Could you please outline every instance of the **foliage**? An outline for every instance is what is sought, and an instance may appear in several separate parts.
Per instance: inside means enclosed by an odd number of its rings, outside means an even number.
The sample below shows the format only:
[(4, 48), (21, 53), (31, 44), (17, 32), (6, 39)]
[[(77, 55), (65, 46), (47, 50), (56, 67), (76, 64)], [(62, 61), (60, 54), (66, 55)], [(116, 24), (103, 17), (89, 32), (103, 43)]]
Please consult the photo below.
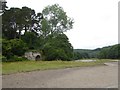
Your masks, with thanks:
[(63, 8), (58, 5), (59, 4), (53, 4), (55, 5), (48, 6), (44, 8), (42, 12), (43, 16), (49, 23), (48, 22), (49, 26), (49, 30), (50, 34), (56, 33), (60, 34), (66, 31), (71, 29), (73, 26), (73, 20), (66, 15), (66, 12), (64, 12)]
[(5, 11), (3, 15), (2, 14), (2, 19), (3, 23), (2, 21), (3, 25), (2, 23), (3, 33), (3, 37), (8, 39), (12, 39), (21, 38), (22, 32), (30, 32), (28, 31), (35, 32), (37, 34), (39, 33), (37, 32), (41, 29), (39, 28), (40, 26), (40, 22), (42, 18), (42, 14), (40, 14), (40, 13), (36, 15), (34, 10), (30, 8), (26, 7), (22, 7), (21, 9), (19, 8), (11, 8)]
[(28, 59), (24, 57), (20, 57), (19, 55), (19, 57), (15, 55), (13, 56), (9, 59), (8, 58), (6, 62), (10, 62), (23, 61), (27, 61)]
[(44, 17), (41, 22), (41, 34), (39, 35), (43, 36), (41, 37), (45, 39), (50, 33), (50, 28), (49, 23)]
[(74, 49), (74, 59), (78, 59), (89, 58), (94, 58), (107, 59), (120, 59), (120, 52), (119, 54), (120, 50), (120, 44), (116, 44), (116, 45), (109, 46), (101, 48), (93, 49), (95, 50), (81, 49)]
[(45, 60), (71, 60), (73, 56), (73, 48), (69, 42), (67, 36), (64, 34), (58, 34), (51, 37), (50, 35), (47, 42), (44, 46), (44, 47), (43, 51), (46, 57)]
[(27, 7), (17, 8), (11, 8), (5, 11), (2, 16), (3, 22), (2, 26), (3, 30), (3, 39), (4, 37), (3, 44), (3, 55), (9, 60), (14, 57), (11, 56), (20, 56), (24, 55), (25, 51), (29, 49), (30, 50), (39, 50), (43, 52), (45, 56), (45, 60), (54, 60), (58, 59), (63, 60), (71, 60), (73, 56), (73, 48), (71, 44), (70, 44), (66, 35), (64, 34), (63, 33), (68, 30), (70, 30), (73, 26), (73, 20), (67, 16), (62, 7), (61, 7), (57, 4), (54, 5), (45, 7), (45, 9), (43, 9), (42, 13), (34, 13), (36, 12), (32, 9)]
[(13, 53), (11, 51), (12, 48), (11, 45), (10, 41), (9, 41), (5, 39), (3, 39), (2, 42), (2, 55), (8, 57), (6, 58), (11, 58), (9, 57), (13, 55)]
[(0, 59), (0, 61), (5, 62), (7, 61), (7, 58), (4, 56), (3, 55)]
[(78, 59), (89, 58), (93, 58), (106, 59), (120, 59), (120, 52), (119, 54), (120, 50), (120, 44), (116, 44), (116, 45), (109, 46), (101, 48), (93, 49), (95, 50), (81, 49), (74, 49), (74, 59)]
[(20, 16), (19, 15), (20, 9), (18, 8), (11, 8), (8, 10), (6, 10), (2, 16), (2, 25), (3, 35), (5, 38), (12, 39), (17, 37), (18, 35), (17, 31), (18, 27), (19, 19)]
[(11, 41), (10, 39), (11, 46), (11, 50), (14, 55), (16, 55), (20, 56), (24, 55), (24, 52), (28, 49), (26, 43), (25, 43), (20, 39), (12, 39)]
[(27, 61), (28, 59), (27, 58), (14, 55), (15, 56), (11, 56), (8, 60), (6, 57), (2, 56), (2, 62), (15, 62), (18, 61), (16, 62), (21, 61)]
[(82, 52), (83, 53), (78, 52), (74, 52), (74, 60), (83, 59), (89, 58), (89, 57), (88, 53)]
[(37, 35), (33, 32), (27, 32), (22, 36), (22, 40), (26, 43), (30, 50), (31, 49), (35, 49), (37, 42), (36, 44), (37, 40)]
[(82, 57), (80, 53), (78, 52), (74, 52), (74, 60), (82, 59)]
[[(69, 18), (63, 8), (58, 5), (59, 4), (55, 4), (53, 5), (49, 5), (42, 10), (42, 13), (35, 13), (35, 10), (32, 9), (27, 7), (18, 8), (14, 8), (6, 9), (6, 4), (4, 7), (4, 12), (2, 15), (2, 25), (3, 35), (2, 33), (3, 38), (2, 43), (3, 43), (2, 48), (3, 52), (2, 55), (6, 57), (5, 58), (9, 59), (14, 57), (19, 61), (17, 58), (18, 56), (22, 56), (26, 50), (39, 50), (44, 54), (45, 58), (45, 60), (63, 60), (82, 59), (87, 58), (114, 59), (120, 59), (120, 44), (107, 47), (99, 48), (93, 50), (79, 49), (75, 49), (73, 53), (73, 48), (67, 37), (64, 33), (65, 32), (73, 28), (73, 19)], [(0, 45), (1, 47), (1, 43)]]
[(110, 47), (104, 47), (100, 52), (98, 55), (98, 58), (107, 59), (120, 59), (120, 52), (119, 54), (120, 50), (120, 44), (116, 44), (118, 45), (108, 46)]
[(2, 44), (2, 54), (7, 57), (8, 60), (11, 56), (15, 55), (22, 56), (27, 49), (28, 49), (26, 45), (23, 41), (19, 39), (15, 39), (7, 40), (4, 39), (2, 42), (3, 46)]

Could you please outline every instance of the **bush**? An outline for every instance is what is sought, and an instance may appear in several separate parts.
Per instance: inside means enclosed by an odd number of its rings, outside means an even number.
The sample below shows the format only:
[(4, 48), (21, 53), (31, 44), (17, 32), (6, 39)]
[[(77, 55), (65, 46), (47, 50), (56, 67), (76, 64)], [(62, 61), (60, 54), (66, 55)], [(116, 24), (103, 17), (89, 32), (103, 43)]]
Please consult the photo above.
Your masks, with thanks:
[(43, 47), (43, 53), (45, 56), (45, 60), (49, 61), (54, 60), (59, 60), (68, 61), (72, 60), (73, 56), (73, 48), (71, 44), (70, 44), (68, 39), (66, 35), (64, 34), (57, 34), (53, 36), (50, 36), (47, 40), (47, 41)]
[(26, 44), (27, 43), (25, 43), (20, 39), (12, 39), (11, 41), (10, 39), (11, 47), (11, 52), (15, 55), (21, 56), (24, 55), (25, 52), (28, 48)]
[(3, 55), (1, 59), (0, 57), (0, 61), (5, 62), (7, 61), (7, 58), (4, 56)]
[(27, 61), (28, 59), (24, 57), (12, 56), (11, 55), (10, 59), (5, 59), (5, 57), (3, 61), (2, 59), (2, 62), (10, 62), (23, 61)]
[(15, 55), (20, 56), (24, 55), (25, 51), (29, 49), (28, 48), (26, 44), (27, 43), (25, 43), (20, 39), (13, 39), (9, 40), (3, 39), (2, 44), (2, 55), (6, 56), (8, 60), (9, 58), (10, 60), (11, 56)]
[(11, 45), (9, 40), (3, 39), (2, 42), (2, 55), (6, 57), (7, 59), (11, 56), (13, 55), (11, 51)]
[(24, 61), (29, 60), (27, 58), (23, 57), (14, 56), (12, 57), (11, 57), (10, 61)]

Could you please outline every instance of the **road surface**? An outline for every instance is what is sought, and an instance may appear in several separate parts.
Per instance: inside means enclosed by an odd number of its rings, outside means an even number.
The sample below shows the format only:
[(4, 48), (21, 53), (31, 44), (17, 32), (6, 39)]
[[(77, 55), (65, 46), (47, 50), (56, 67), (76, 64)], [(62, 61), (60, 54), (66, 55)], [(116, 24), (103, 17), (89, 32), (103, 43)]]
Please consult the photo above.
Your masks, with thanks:
[(105, 63), (106, 65), (90, 67), (84, 67), (70, 68), (54, 70), (37, 71), (22, 73), (13, 74), (9, 75), (3, 75), (2, 78), (2, 87), (5, 88), (118, 88), (118, 67), (117, 62), (112, 62), (114, 63)]

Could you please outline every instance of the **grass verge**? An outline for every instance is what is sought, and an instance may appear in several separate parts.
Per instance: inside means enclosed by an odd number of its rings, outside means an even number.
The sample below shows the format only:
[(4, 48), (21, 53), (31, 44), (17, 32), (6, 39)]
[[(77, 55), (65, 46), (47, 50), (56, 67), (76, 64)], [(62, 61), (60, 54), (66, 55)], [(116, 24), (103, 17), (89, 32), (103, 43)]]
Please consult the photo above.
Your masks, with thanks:
[(94, 62), (82, 62), (68, 61), (29, 61), (15, 62), (5, 62), (7, 63), (3, 62), (2, 65), (2, 74), (4, 75), (6, 74), (10, 74), (22, 72), (26, 72), (39, 70), (43, 70), (56, 69), (68, 68), (79, 67), (94, 66), (98, 65), (102, 65), (106, 62), (108, 62), (111, 60), (98, 60)]

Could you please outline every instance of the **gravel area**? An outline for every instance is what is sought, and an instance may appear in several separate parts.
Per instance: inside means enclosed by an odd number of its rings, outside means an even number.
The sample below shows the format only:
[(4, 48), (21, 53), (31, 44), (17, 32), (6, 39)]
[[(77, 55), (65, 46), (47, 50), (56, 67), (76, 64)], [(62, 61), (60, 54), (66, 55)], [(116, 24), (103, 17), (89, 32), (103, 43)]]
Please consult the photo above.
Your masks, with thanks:
[(53, 70), (37, 71), (22, 73), (13, 74), (9, 75), (3, 75), (2, 78), (2, 87), (5, 88), (117, 88), (118, 86), (118, 66), (117, 62), (112, 62), (110, 63), (106, 63), (106, 64), (101, 66), (87, 67), (68, 68), (64, 69)]

